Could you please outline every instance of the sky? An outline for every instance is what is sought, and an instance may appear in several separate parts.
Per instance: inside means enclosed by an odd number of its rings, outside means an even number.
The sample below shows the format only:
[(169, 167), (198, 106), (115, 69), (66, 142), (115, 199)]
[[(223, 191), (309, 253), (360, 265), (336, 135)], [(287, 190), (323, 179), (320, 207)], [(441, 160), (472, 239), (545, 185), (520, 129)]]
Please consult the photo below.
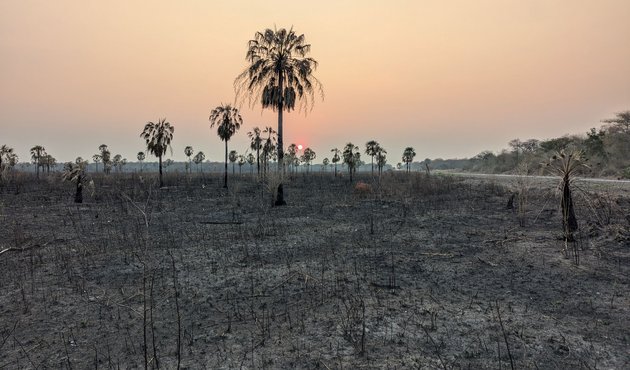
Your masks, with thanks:
[[(234, 103), (234, 78), (246, 68), (247, 41), (264, 28), (292, 28), (312, 45), (311, 56), (320, 63), (314, 75), (322, 82), (325, 95), (308, 112), (290, 112), (284, 119), (285, 144), (294, 143), (315, 149), (318, 162), (330, 155), (330, 149), (352, 142), (363, 147), (368, 140), (376, 140), (388, 151), (389, 163), (399, 162), (404, 147), (414, 146), (418, 159), (471, 157), (484, 150), (501, 151), (510, 139), (546, 139), (569, 134), (582, 134), (616, 112), (630, 109), (630, 0), (334, 0), (304, 1), (186, 0), (107, 0), (0, 0), (0, 143), (13, 147), (23, 162), (30, 158), (29, 148), (39, 144), (60, 161), (91, 157), (102, 143), (131, 161), (146, 147), (139, 135), (146, 122), (166, 118), (175, 128), (171, 159), (185, 160), (184, 147), (189, 145), (212, 160), (222, 160), (224, 146), (208, 123), (209, 111), (222, 103)], [(256, 126), (278, 126), (275, 113), (242, 104), (243, 127), (228, 144), (241, 154), (249, 147), (246, 133)]]

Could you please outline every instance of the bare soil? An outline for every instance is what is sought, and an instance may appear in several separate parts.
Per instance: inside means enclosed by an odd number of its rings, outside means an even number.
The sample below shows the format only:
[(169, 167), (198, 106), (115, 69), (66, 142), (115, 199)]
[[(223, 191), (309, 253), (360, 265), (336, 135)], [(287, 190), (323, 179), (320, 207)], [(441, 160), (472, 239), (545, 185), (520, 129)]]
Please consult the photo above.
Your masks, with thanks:
[[(396, 173), (358, 178), (370, 186), (357, 191), (347, 178), (335, 178), (330, 174), (297, 174), (284, 184), (288, 206), (272, 207), (269, 186), (251, 176), (232, 176), (229, 190), (221, 189), (221, 176), (170, 174), (165, 189), (157, 189), (153, 175), (94, 175), (95, 193), (82, 204), (73, 203), (73, 186), (52, 175), (39, 181), (22, 174), (0, 184), (0, 250), (10, 249), (0, 254), (0, 368), (33, 368), (155, 368), (192, 368), (447, 368), (630, 368), (630, 188), (576, 184), (575, 201), (580, 231), (565, 251), (558, 200), (553, 183), (476, 179)], [(520, 191), (515, 202), (514, 210), (505, 207), (513, 191)]]

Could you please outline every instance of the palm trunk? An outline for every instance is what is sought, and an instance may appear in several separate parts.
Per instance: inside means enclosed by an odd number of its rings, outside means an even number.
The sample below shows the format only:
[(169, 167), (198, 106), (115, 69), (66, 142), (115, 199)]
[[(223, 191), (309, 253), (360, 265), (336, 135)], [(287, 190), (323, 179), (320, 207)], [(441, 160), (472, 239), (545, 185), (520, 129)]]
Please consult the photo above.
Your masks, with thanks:
[(227, 183), (228, 173), (228, 142), (226, 139), (225, 144), (225, 160), (224, 171), (224, 186), (222, 187), (226, 188), (228, 187)]
[[(283, 85), (283, 75), (281, 71), (278, 77), (278, 84), (280, 91), (280, 101), (278, 105), (278, 167), (278, 171), (282, 174), (284, 170), (283, 165), (284, 154), (283, 143), (283, 105), (284, 92)], [(274, 205), (286, 205), (284, 198), (283, 184), (281, 183), (278, 185), (277, 198)]]
[(236, 163), (232, 162), (233, 172), (233, 176), (235, 173), (235, 164)]
[(82, 176), (78, 176), (77, 181), (77, 183), (75, 195), (75, 203), (82, 203), (83, 199), (82, 194)]
[(162, 155), (158, 156), (159, 162), (159, 179), (160, 187), (161, 189), (164, 185), (163, 184), (163, 179), (162, 162)]

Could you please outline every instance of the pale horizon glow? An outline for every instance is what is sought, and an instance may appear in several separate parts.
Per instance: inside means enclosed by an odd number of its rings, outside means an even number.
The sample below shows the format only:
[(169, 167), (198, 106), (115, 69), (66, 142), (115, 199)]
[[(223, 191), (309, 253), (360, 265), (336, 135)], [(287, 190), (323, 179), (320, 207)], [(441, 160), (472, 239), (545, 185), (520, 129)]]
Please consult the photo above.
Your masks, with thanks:
[[(318, 163), (331, 156), (330, 149), (352, 142), (363, 149), (366, 141), (377, 140), (388, 152), (388, 163), (398, 163), (404, 147), (414, 146), (418, 159), (471, 157), (484, 150), (500, 151), (512, 139), (546, 139), (567, 134), (582, 134), (616, 112), (630, 109), (629, 0), (580, 1), (570, 0), (388, 1), (323, 1), (307, 3), (272, 0), (263, 2), (251, 1), (77, 1), (9, 0), (0, 2), (0, 143), (14, 147), (22, 162), (30, 160), (29, 148), (42, 144), (60, 163), (80, 156), (89, 160), (101, 143), (133, 162), (138, 151), (146, 150), (139, 135), (145, 123), (165, 117), (175, 128), (172, 159), (185, 160), (184, 149), (188, 144), (214, 162), (223, 160), (223, 144), (209, 127), (208, 116), (211, 109), (222, 103), (234, 103), (233, 79), (245, 68), (246, 43), (258, 30), (293, 26), (312, 46), (311, 56), (320, 63), (315, 75), (323, 84), (325, 96), (309, 111), (285, 114), (285, 147), (294, 142), (316, 150)], [(241, 106), (244, 125), (229, 144), (231, 149), (243, 154), (248, 147), (247, 132), (254, 127), (278, 126), (274, 112)]]

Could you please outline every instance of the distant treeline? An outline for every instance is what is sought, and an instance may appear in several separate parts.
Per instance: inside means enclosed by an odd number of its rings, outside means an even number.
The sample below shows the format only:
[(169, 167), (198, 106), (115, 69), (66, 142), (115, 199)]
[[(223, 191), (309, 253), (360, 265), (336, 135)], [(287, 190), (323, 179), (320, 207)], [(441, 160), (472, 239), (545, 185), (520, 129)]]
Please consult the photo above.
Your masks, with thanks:
[(544, 174), (544, 164), (557, 152), (575, 150), (581, 150), (587, 159), (588, 168), (583, 169), (581, 175), (593, 177), (609, 177), (630, 179), (630, 111), (625, 111), (616, 114), (615, 118), (603, 120), (603, 125), (598, 128), (592, 128), (584, 134), (578, 135), (567, 135), (557, 138), (546, 140), (531, 139), (527, 140), (514, 139), (508, 143), (508, 148), (496, 153), (489, 151), (483, 151), (472, 158), (464, 159), (434, 159), (412, 164), (412, 169), (419, 171), (425, 170), (425, 162), (429, 162), (430, 169), (440, 170), (458, 170), (474, 172), (499, 174), (504, 173), (533, 174)]

